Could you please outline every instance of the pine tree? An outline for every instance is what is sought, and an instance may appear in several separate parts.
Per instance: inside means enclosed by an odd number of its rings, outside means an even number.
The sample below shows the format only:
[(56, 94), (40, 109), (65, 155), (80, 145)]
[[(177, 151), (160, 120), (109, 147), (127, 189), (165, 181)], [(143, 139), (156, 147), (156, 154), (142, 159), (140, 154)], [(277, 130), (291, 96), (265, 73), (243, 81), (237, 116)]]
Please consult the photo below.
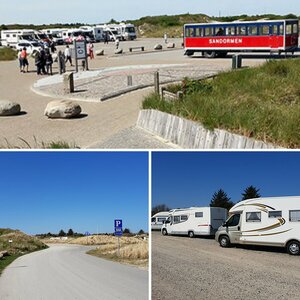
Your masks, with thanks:
[(210, 207), (219, 207), (226, 208), (228, 211), (234, 204), (224, 191), (225, 190), (220, 189), (220, 190), (214, 193), (212, 197), (211, 204), (210, 202)]
[(66, 233), (62, 230), (61, 229), (58, 235), (60, 237), (66, 236)]
[(74, 234), (73, 230), (71, 229), (69, 229), (67, 235), (68, 236), (73, 236)]
[(171, 209), (164, 204), (160, 204), (162, 205), (158, 205), (152, 208), (152, 216), (160, 212), (164, 211), (168, 211)]
[(244, 193), (242, 193), (242, 200), (244, 200), (256, 198), (260, 198), (262, 196), (259, 193), (260, 189), (258, 189), (251, 185), (252, 186), (247, 187), (244, 191)]

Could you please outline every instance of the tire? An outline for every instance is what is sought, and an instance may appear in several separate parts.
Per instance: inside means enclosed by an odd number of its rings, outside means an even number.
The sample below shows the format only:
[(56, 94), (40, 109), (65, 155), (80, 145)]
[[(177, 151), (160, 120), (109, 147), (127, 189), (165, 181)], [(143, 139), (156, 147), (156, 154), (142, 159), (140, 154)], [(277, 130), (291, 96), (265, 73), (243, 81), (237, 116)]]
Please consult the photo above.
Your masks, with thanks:
[(230, 241), (228, 236), (224, 235), (222, 236), (220, 236), (219, 239), (219, 243), (221, 247), (226, 248), (230, 247)]
[(166, 236), (167, 234), (168, 236), (168, 233), (166, 229), (164, 228), (162, 231), (162, 235)]
[(296, 241), (290, 241), (287, 245), (287, 250), (288, 254), (293, 255), (299, 255), (300, 253), (300, 242)]
[(189, 57), (194, 55), (194, 52), (193, 51), (187, 50), (186, 53), (187, 56)]
[(215, 58), (216, 56), (216, 52), (214, 51), (206, 51), (203, 53), (205, 58)]
[(194, 232), (193, 231), (189, 231), (188, 234), (189, 237), (192, 238), (194, 237)]

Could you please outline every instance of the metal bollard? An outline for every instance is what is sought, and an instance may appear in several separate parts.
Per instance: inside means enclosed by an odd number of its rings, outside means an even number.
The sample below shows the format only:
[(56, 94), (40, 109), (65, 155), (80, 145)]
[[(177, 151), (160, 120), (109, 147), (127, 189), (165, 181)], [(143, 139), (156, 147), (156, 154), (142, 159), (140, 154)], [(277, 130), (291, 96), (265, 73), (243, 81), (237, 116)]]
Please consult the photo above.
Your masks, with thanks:
[(128, 75), (127, 78), (127, 84), (128, 86), (132, 86), (133, 84), (132, 75)]

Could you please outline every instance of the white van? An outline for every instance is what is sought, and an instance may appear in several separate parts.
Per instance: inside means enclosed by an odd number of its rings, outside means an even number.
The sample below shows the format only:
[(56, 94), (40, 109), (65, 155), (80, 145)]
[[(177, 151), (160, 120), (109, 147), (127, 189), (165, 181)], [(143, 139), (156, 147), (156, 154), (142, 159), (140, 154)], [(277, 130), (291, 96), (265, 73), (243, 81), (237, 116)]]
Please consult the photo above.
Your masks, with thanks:
[(300, 255), (300, 196), (296, 197), (287, 197), (259, 198), (242, 201), (233, 206), (229, 212), (231, 215), (229, 218), (218, 230), (215, 237), (222, 247), (228, 247), (232, 244), (240, 244), (285, 247), (290, 255)]
[(120, 23), (120, 27), (121, 35), (123, 40), (135, 40), (137, 38), (135, 26), (132, 24)]
[(34, 54), (34, 53), (38, 52), (41, 46), (38, 42), (34, 41), (22, 40), (16, 45), (16, 49), (18, 50), (22, 50), (25, 46), (27, 54), (30, 55)]
[(34, 40), (35, 30), (25, 29), (23, 30), (2, 30), (1, 33), (1, 40), (2, 46), (10, 47), (14, 47), (15, 49), (16, 45), (21, 41), (19, 40)]
[(213, 207), (192, 207), (185, 209), (177, 209), (169, 211), (169, 216), (162, 227), (161, 231), (163, 235), (187, 235), (192, 238), (196, 235), (202, 235), (209, 236), (214, 235), (218, 228), (223, 224), (227, 217), (227, 211), (225, 208)]
[(164, 223), (167, 219), (169, 215), (169, 212), (160, 212), (152, 216), (151, 221), (151, 230), (161, 230), (162, 227)]

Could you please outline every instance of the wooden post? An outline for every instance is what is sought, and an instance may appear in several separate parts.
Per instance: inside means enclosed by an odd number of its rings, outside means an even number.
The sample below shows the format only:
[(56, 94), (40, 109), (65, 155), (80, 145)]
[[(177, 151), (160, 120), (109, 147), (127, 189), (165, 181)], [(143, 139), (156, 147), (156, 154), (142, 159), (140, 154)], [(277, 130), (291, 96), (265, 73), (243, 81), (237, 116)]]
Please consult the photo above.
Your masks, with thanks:
[(156, 94), (159, 94), (160, 90), (159, 92), (159, 73), (157, 70), (154, 74), (154, 90)]
[(67, 93), (74, 93), (74, 78), (73, 74), (75, 74), (72, 72), (68, 72), (63, 75), (64, 92)]
[(127, 84), (128, 86), (132, 86), (133, 84), (132, 75), (128, 75), (127, 78)]

